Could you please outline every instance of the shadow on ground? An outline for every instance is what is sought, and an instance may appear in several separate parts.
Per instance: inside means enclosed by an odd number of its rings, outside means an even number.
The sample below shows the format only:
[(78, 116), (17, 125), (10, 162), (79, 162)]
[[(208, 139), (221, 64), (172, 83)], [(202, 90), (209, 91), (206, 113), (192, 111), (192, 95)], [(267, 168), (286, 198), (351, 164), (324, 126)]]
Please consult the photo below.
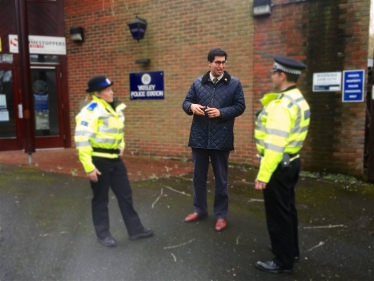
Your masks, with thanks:
[(183, 222), (184, 217), (192, 210), (192, 188), (191, 175), (132, 182), (135, 206), (145, 226), (155, 227), (155, 236), (149, 239), (129, 241), (114, 196), (110, 200), (111, 232), (118, 242), (118, 247), (110, 249), (105, 248), (96, 241), (92, 226), (90, 210), (91, 192), (87, 180), (83, 178), (0, 164), (0, 281), (30, 280), (154, 280), (158, 281), (179, 280), (266, 280), (373, 280), (374, 248), (373, 242), (374, 234), (374, 186), (356, 183), (348, 184), (301, 178), (296, 192), (300, 223), (299, 227), (301, 258), (291, 275), (274, 275), (262, 272), (253, 267), (257, 260), (271, 259), (272, 255), (268, 248), (269, 241), (265, 221), (262, 193), (252, 189), (256, 171), (238, 167), (230, 167), (230, 205), (227, 229), (221, 233), (215, 232), (212, 205), (214, 183), (211, 170), (209, 174), (209, 217), (197, 223), (188, 224)]

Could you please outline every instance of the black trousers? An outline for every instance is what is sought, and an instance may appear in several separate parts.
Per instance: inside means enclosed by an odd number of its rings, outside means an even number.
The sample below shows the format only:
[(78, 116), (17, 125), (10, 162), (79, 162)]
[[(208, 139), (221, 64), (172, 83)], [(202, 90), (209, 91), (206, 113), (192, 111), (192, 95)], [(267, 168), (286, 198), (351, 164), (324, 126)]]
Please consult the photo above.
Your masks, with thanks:
[(300, 166), (300, 159), (298, 158), (291, 162), (291, 167), (285, 168), (278, 166), (271, 178), (265, 189), (263, 190), (265, 205), (267, 225), (270, 237), (272, 247), (275, 257), (274, 262), (280, 266), (290, 269), (293, 269), (294, 257), (300, 255), (298, 243), (298, 221), (297, 212), (295, 206), (295, 193), (294, 189), (299, 178)]
[(193, 161), (194, 165), (193, 183), (194, 185), (194, 196), (193, 200), (194, 204), (194, 212), (201, 214), (205, 214), (208, 212), (207, 207), (207, 178), (210, 160), (212, 164), (215, 180), (214, 214), (217, 219), (222, 218), (226, 218), (228, 211), (228, 160), (230, 151), (226, 150), (200, 149), (192, 148)]
[(108, 207), (109, 197), (109, 188), (111, 188), (117, 199), (120, 210), (129, 236), (135, 235), (143, 231), (143, 226), (137, 213), (133, 208), (132, 191), (128, 177), (126, 167), (121, 158), (112, 159), (97, 157), (93, 157), (92, 159), (95, 166), (101, 173), (98, 177), (98, 182), (91, 182), (91, 187), (93, 192), (92, 207), (92, 216), (96, 234), (100, 238), (104, 238), (110, 234), (109, 215)]

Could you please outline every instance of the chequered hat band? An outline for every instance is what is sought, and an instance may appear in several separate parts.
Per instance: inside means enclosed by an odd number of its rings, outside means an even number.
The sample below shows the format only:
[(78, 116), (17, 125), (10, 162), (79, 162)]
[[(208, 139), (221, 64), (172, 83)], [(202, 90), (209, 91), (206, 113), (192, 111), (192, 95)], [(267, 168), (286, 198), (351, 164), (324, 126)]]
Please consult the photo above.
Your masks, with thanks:
[(273, 66), (274, 71), (275, 70), (279, 70), (287, 73), (298, 75), (299, 75), (303, 72), (301, 70), (293, 69), (282, 65), (276, 62), (275, 62)]

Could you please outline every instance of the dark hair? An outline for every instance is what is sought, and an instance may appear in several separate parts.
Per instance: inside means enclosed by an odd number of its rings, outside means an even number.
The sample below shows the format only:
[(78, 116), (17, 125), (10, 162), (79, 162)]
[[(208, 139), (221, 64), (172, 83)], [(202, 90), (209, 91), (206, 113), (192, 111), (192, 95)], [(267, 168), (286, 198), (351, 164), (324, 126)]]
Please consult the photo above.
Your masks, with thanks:
[(277, 72), (279, 75), (281, 72), (282, 74), (283, 72), (286, 77), (286, 79), (288, 82), (297, 83), (298, 79), (299, 79), (300, 75), (296, 74), (292, 74), (284, 72), (285, 71), (278, 70), (274, 72)]
[(210, 50), (208, 54), (208, 57), (207, 58), (209, 62), (213, 62), (216, 56), (225, 56), (225, 60), (227, 60), (227, 54), (223, 49), (219, 48), (215, 48), (215, 49)]
[(298, 80), (300, 76), (299, 74), (295, 74), (285, 73), (286, 77), (286, 78), (288, 82), (297, 83)]

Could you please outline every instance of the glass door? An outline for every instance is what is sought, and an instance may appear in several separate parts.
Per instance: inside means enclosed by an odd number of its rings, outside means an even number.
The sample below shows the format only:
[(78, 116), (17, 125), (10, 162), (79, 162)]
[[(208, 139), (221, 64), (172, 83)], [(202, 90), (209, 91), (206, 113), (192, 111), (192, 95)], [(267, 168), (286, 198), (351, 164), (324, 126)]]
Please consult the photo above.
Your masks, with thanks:
[(18, 107), (18, 103), (19, 99), (17, 95), (18, 92), (16, 88), (17, 83), (15, 83), (14, 74), (14, 70), (10, 66), (5, 68), (0, 67), (0, 151), (9, 150), (17, 150), (22, 148), (22, 143), (20, 135), (20, 122), (18, 122), (22, 116), (18, 116), (22, 109)]
[(64, 147), (64, 139), (62, 115), (63, 111), (62, 94), (60, 90), (59, 81), (57, 75), (59, 72), (55, 66), (32, 66), (31, 69), (32, 87), (32, 91), (34, 103), (34, 108), (35, 142), (35, 148), (49, 148)]

